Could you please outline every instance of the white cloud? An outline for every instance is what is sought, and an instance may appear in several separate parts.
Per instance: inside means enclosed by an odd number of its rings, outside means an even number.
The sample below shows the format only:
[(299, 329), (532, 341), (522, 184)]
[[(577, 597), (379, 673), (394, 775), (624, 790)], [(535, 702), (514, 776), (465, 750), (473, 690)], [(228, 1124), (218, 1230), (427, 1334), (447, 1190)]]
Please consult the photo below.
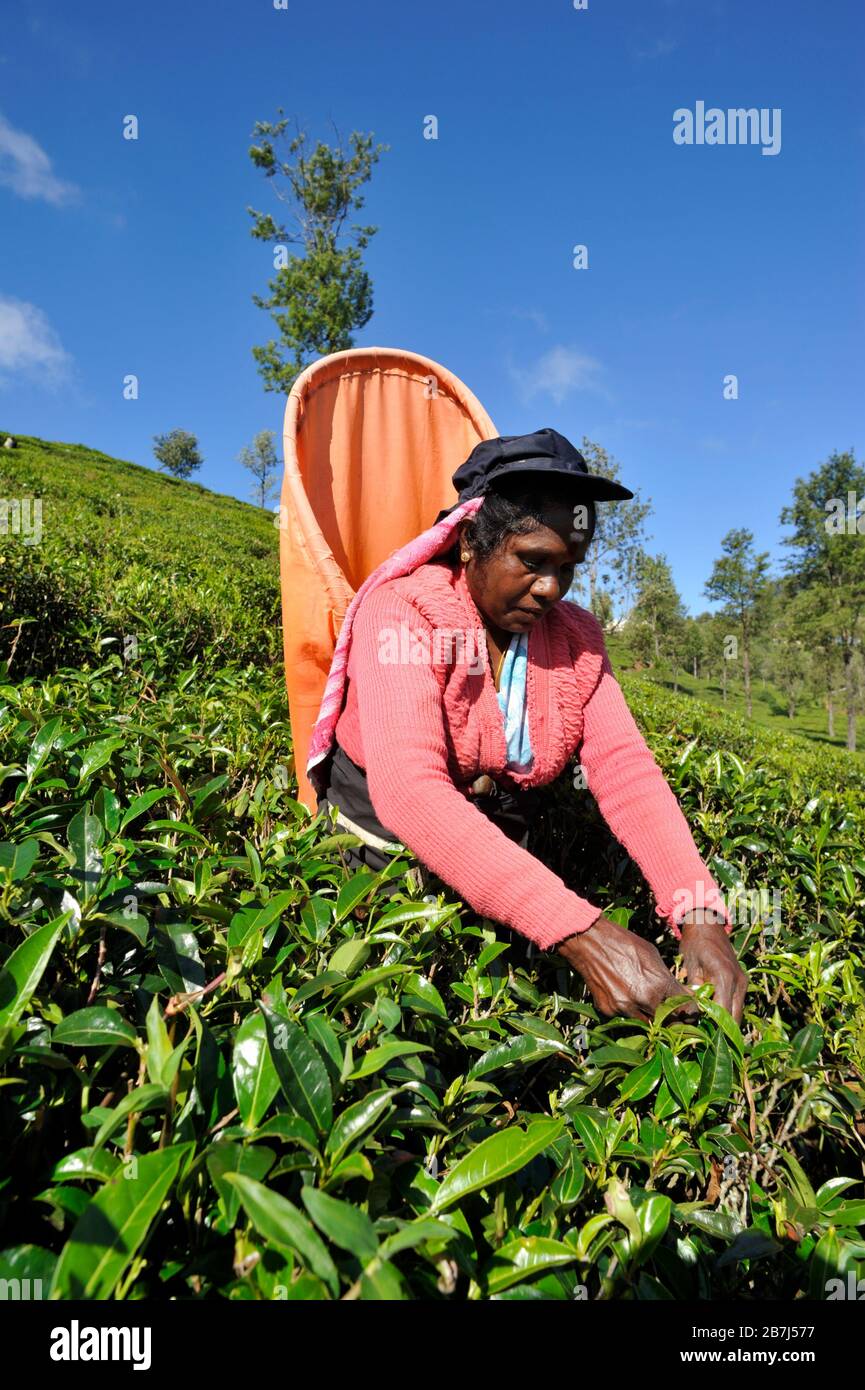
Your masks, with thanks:
[(54, 174), (49, 156), (34, 138), (25, 132), (14, 127), (0, 114), (0, 184), (7, 186), (20, 197), (27, 199), (41, 199), (57, 205), (70, 201), (80, 194), (76, 185), (61, 180)]
[(65, 375), (71, 360), (42, 310), (31, 303), (0, 295), (0, 373), (17, 372), (39, 377), (47, 384), (53, 384)]
[(657, 37), (644, 47), (634, 46), (632, 50), (634, 58), (638, 61), (649, 61), (667, 56), (678, 49), (678, 41), (671, 39)]
[(527, 320), (532, 323), (539, 332), (544, 333), (548, 332), (550, 327), (548, 318), (542, 311), (530, 309), (525, 310), (519, 309), (513, 309), (509, 312), (515, 317)]
[(524, 401), (530, 401), (537, 396), (546, 395), (551, 397), (556, 404), (560, 404), (575, 391), (592, 392), (605, 396), (610, 395), (598, 379), (603, 367), (596, 360), (574, 349), (559, 345), (550, 349), (532, 363), (527, 362), (519, 366), (510, 365), (509, 372)]

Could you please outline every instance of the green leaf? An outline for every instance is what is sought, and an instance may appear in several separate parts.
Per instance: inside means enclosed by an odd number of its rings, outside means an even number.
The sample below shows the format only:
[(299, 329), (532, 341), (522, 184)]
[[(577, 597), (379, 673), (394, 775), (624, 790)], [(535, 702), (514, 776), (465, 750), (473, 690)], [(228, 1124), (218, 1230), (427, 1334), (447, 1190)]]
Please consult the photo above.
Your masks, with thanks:
[(329, 1189), (355, 1178), (361, 1178), (367, 1182), (373, 1182), (374, 1174), (371, 1164), (365, 1154), (359, 1151), (355, 1151), (344, 1156), (329, 1172), (325, 1185)]
[(97, 1132), (92, 1147), (93, 1151), (99, 1149), (131, 1113), (137, 1113), (164, 1105), (168, 1097), (166, 1091), (163, 1087), (151, 1083), (135, 1088), (120, 1100), (117, 1106), (109, 1113)]
[(497, 941), (488, 944), (481, 952), (477, 960), (475, 968), (479, 974), (501, 954), (510, 949), (511, 943), (506, 941)]
[(809, 1294), (812, 1299), (821, 1301), (838, 1297), (837, 1281), (841, 1281), (840, 1297), (846, 1300), (847, 1296), (846, 1278), (848, 1269), (854, 1267), (845, 1243), (838, 1236), (833, 1228), (820, 1237), (813, 1251), (809, 1265)]
[(320, 1157), (315, 1131), (310, 1124), (299, 1117), (280, 1113), (273, 1116), (260, 1125), (253, 1137), (256, 1139), (270, 1137), (279, 1138), (290, 1144), (297, 1144), (308, 1149), (317, 1161)]
[(504, 1068), (525, 1065), (556, 1053), (565, 1054), (573, 1052), (562, 1039), (558, 1040), (527, 1035), (520, 1035), (494, 1046), (480, 1056), (472, 1065), (467, 1074), (469, 1081)]
[(551, 1185), (551, 1194), (558, 1205), (565, 1209), (575, 1206), (584, 1188), (586, 1180), (586, 1169), (574, 1147), (566, 1164)]
[(699, 1096), (701, 1100), (712, 1101), (725, 1101), (730, 1097), (733, 1083), (733, 1072), (732, 1057), (724, 1032), (718, 1031), (704, 1055), (701, 1068)]
[(406, 965), (395, 965), (375, 968), (366, 972), (362, 975), (344, 991), (339, 992), (340, 1004), (345, 1005), (351, 1000), (362, 997), (381, 982), (399, 975), (411, 972), (411, 967)]
[(104, 835), (103, 825), (96, 817), (82, 810), (70, 820), (67, 831), (69, 846), (75, 857), (74, 872), (78, 885), (78, 897), (80, 902), (85, 903), (95, 895), (98, 889), (102, 873), (102, 861), (99, 851)]
[(644, 1263), (651, 1255), (665, 1234), (671, 1219), (673, 1207), (671, 1199), (665, 1194), (652, 1193), (635, 1208), (641, 1232), (641, 1238), (637, 1255), (638, 1263)]
[(816, 1023), (811, 1023), (797, 1032), (792, 1041), (790, 1064), (793, 1067), (806, 1069), (814, 1064), (819, 1057), (824, 1043), (824, 1037), (822, 1029)]
[(490, 1185), (520, 1170), (552, 1144), (564, 1130), (564, 1120), (544, 1119), (531, 1123), (525, 1131), (515, 1126), (489, 1137), (478, 1144), (448, 1171), (435, 1193), (431, 1207), (431, 1212), (439, 1212), (470, 1193)]
[(125, 907), (116, 911), (105, 913), (94, 912), (89, 919), (99, 924), (105, 923), (130, 933), (142, 946), (146, 944), (149, 932), (149, 923), (145, 917)]
[(409, 996), (405, 1001), (415, 1012), (428, 1012), (447, 1019), (447, 1010), (441, 995), (433, 983), (424, 976), (415, 973), (409, 977), (404, 986), (404, 995)]
[(326, 1141), (325, 1150), (330, 1159), (332, 1166), (336, 1164), (345, 1152), (364, 1134), (374, 1126), (379, 1119), (391, 1106), (391, 1099), (396, 1093), (395, 1089), (385, 1088), (369, 1093), (360, 1100), (351, 1105), (338, 1116)]
[(27, 1280), (26, 1291), (21, 1290), (23, 1299), (29, 1296), (36, 1300), (47, 1294), (51, 1284), (56, 1266), (57, 1256), (52, 1252), (31, 1243), (7, 1248), (0, 1253), (0, 1279), (11, 1281), (16, 1279), (22, 1282)]
[(352, 939), (342, 943), (333, 953), (328, 961), (328, 969), (342, 974), (347, 977), (353, 976), (363, 967), (371, 953), (371, 948), (368, 942), (362, 939)]
[(96, 1151), (89, 1148), (84, 1148), (65, 1155), (56, 1164), (51, 1175), (52, 1182), (95, 1179), (101, 1182), (111, 1178), (119, 1166), (119, 1158), (102, 1150)]
[(379, 1258), (388, 1259), (406, 1249), (413, 1249), (430, 1242), (440, 1245), (448, 1244), (459, 1235), (455, 1228), (444, 1221), (438, 1221), (423, 1217), (410, 1222), (400, 1223), (400, 1229), (385, 1238), (380, 1245)]
[(574, 1126), (582, 1141), (589, 1159), (596, 1164), (604, 1164), (606, 1157), (605, 1127), (602, 1117), (591, 1107), (575, 1107), (568, 1110)]
[(246, 907), (235, 913), (231, 920), (228, 936), (229, 949), (241, 949), (255, 932), (263, 933), (282, 913), (294, 901), (295, 895), (293, 890), (276, 893), (265, 905), (257, 907)]
[(264, 1018), (259, 1014), (250, 1014), (244, 1020), (235, 1036), (232, 1058), (232, 1072), (235, 1094), (243, 1124), (251, 1130), (258, 1127), (279, 1089), (279, 1080), (269, 1051)]
[(792, 1153), (786, 1152), (780, 1155), (780, 1160), (786, 1167), (790, 1176), (790, 1187), (798, 1204), (805, 1208), (818, 1208), (817, 1197), (805, 1171)]
[(560, 1267), (577, 1262), (577, 1255), (573, 1247), (555, 1239), (541, 1236), (521, 1237), (504, 1242), (498, 1249), (493, 1260), (483, 1273), (484, 1286), (489, 1295), (495, 1295), (548, 1269)]
[(735, 1021), (730, 1013), (713, 999), (700, 997), (699, 1002), (703, 1011), (708, 1014), (731, 1042), (741, 1058), (744, 1053), (744, 1041), (739, 1026)]
[(225, 1181), (236, 1187), (243, 1207), (256, 1229), (267, 1241), (282, 1248), (296, 1252), (312, 1272), (318, 1276), (335, 1298), (339, 1296), (339, 1279), (336, 1267), (326, 1247), (306, 1217), (286, 1198), (270, 1190), (258, 1181), (238, 1173), (225, 1173)]
[(96, 771), (107, 764), (116, 750), (123, 746), (124, 741), (122, 737), (112, 736), (95, 743), (88, 748), (82, 757), (78, 780), (78, 788)]
[(378, 1250), (378, 1241), (373, 1224), (367, 1214), (355, 1206), (309, 1186), (301, 1188), (301, 1197), (315, 1225), (335, 1244), (353, 1254), (364, 1263), (374, 1258)]
[(621, 1100), (639, 1100), (650, 1094), (660, 1081), (661, 1073), (661, 1057), (657, 1052), (652, 1059), (637, 1067), (619, 1084), (619, 1096)]
[(154, 788), (134, 798), (122, 818), (120, 826), (121, 831), (146, 812), (158, 801), (167, 797), (171, 794), (167, 788)]
[(146, 1018), (147, 1044), (146, 1061), (147, 1071), (152, 1083), (167, 1086), (163, 1071), (171, 1056), (172, 1048), (158, 996), (154, 994)]
[(364, 1054), (360, 1063), (350, 1074), (350, 1079), (355, 1080), (373, 1074), (385, 1067), (397, 1057), (433, 1051), (432, 1047), (427, 1044), (415, 1043), (400, 1039), (391, 1039)]
[(124, 1272), (156, 1219), (184, 1158), (189, 1152), (189, 1145), (180, 1145), (137, 1158), (137, 1163), (110, 1179), (92, 1199), (74, 1229), (59, 1258), (52, 1287), (52, 1296), (64, 1299), (106, 1299), (111, 1296)]
[(161, 923), (155, 933), (156, 956), (160, 971), (172, 993), (192, 993), (203, 988), (207, 983), (195, 933), (185, 924), (178, 921)]
[(328, 1132), (332, 1123), (332, 1090), (325, 1065), (317, 1050), (300, 1026), (276, 1013), (259, 1000), (258, 1006), (265, 1020), (269, 1050), (282, 1091), (295, 1113), (305, 1119), (319, 1132)]
[(368, 894), (377, 881), (378, 875), (366, 870), (357, 873), (343, 885), (339, 893), (337, 900), (334, 922), (338, 923), (348, 916), (354, 909)]
[(33, 837), (17, 844), (8, 842), (0, 843), (0, 869), (7, 871), (10, 882), (19, 882), (28, 876), (38, 856), (39, 850), (39, 841)]
[(700, 1065), (696, 1062), (684, 1060), (662, 1044), (659, 1048), (661, 1057), (663, 1073), (670, 1091), (686, 1110), (699, 1086), (700, 1072)]
[(206, 1158), (207, 1170), (220, 1196), (225, 1222), (229, 1228), (235, 1225), (240, 1204), (239, 1188), (226, 1180), (226, 1174), (240, 1174), (257, 1181), (262, 1181), (274, 1164), (275, 1156), (274, 1151), (262, 1145), (242, 1145), (223, 1140), (213, 1145), (207, 1152)]
[(68, 910), (59, 917), (35, 931), (15, 948), (0, 971), (0, 1036), (16, 1024), (36, 990), (53, 952), (58, 939), (71, 914)]
[(120, 818), (120, 804), (114, 791), (108, 786), (104, 784), (99, 787), (93, 800), (93, 812), (101, 822), (109, 839), (113, 838), (119, 830)]
[(135, 1047), (138, 1043), (138, 1036), (134, 1027), (116, 1010), (105, 1007), (91, 1006), (77, 1011), (65, 1017), (54, 1029), (52, 1040), (55, 1044), (80, 1047), (121, 1045)]
[(361, 1274), (361, 1299), (365, 1301), (405, 1301), (409, 1296), (406, 1291), (405, 1285), (397, 1268), (388, 1261), (376, 1260)]
[(740, 1220), (729, 1213), (705, 1208), (696, 1208), (689, 1211), (680, 1206), (675, 1209), (680, 1219), (703, 1230), (712, 1235), (731, 1240), (741, 1233), (744, 1228)]
[(35, 736), (31, 745), (26, 765), (27, 782), (31, 783), (44, 764), (61, 731), (62, 725), (62, 716), (56, 716), (41, 727)]

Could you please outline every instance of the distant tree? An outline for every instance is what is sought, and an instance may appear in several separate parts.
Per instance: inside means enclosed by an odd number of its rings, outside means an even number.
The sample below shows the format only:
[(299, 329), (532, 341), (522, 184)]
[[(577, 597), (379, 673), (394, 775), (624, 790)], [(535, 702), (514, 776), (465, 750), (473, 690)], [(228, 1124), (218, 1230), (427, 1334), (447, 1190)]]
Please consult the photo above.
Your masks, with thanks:
[(699, 664), (705, 653), (706, 645), (704, 625), (695, 618), (689, 616), (684, 620), (681, 655), (683, 664), (689, 668), (695, 680), (699, 675)]
[(195, 471), (201, 467), (203, 461), (200, 453), (196, 436), (182, 429), (175, 429), (167, 434), (154, 436), (154, 454), (160, 465), (177, 478), (186, 479)]
[(794, 720), (798, 705), (812, 689), (816, 672), (814, 655), (815, 637), (814, 623), (817, 617), (812, 607), (808, 591), (790, 593), (786, 587), (779, 592), (779, 601), (773, 616), (769, 668), (771, 679), (785, 697), (788, 718)]
[[(602, 502), (597, 505), (597, 524), (585, 563), (577, 568), (573, 591), (607, 627), (612, 625), (616, 612), (627, 608), (636, 586), (637, 566), (645, 551), (645, 522), (652, 511), (651, 502), (643, 499), (637, 489), (632, 500), (613, 502)], [(590, 470), (613, 480), (619, 480), (620, 464), (600, 445), (583, 436), (581, 448)]]
[[(364, 327), (373, 314), (373, 286), (361, 255), (378, 228), (353, 224), (349, 230), (344, 227), (348, 215), (363, 208), (364, 200), (359, 191), (368, 181), (385, 145), (373, 146), (373, 137), (356, 131), (349, 136), (349, 150), (344, 148), (337, 130), (335, 147), (320, 141), (311, 149), (306, 133), (279, 108), (277, 122), (256, 122), (249, 157), (270, 181), (278, 198), (290, 209), (294, 224), (290, 231), (269, 214), (247, 208), (254, 221), (251, 236), (276, 245), (275, 276), (268, 284), (269, 296), (252, 295), (255, 304), (271, 313), (279, 329), (279, 339), (251, 349), (267, 390), (287, 392), (299, 374), (316, 358), (353, 347), (353, 330)], [(287, 254), (287, 245), (300, 246), (300, 253)]]
[(756, 635), (765, 621), (771, 590), (771, 582), (768, 575), (769, 557), (767, 552), (756, 554), (753, 548), (753, 534), (745, 529), (733, 529), (722, 540), (723, 557), (716, 561), (704, 591), (707, 597), (722, 603), (724, 615), (737, 626), (742, 645), (742, 672), (747, 714), (752, 717), (751, 664), (752, 648)]
[(239, 462), (252, 473), (255, 483), (252, 494), (260, 507), (264, 508), (277, 490), (277, 482), (276, 477), (279, 465), (275, 444), (275, 433), (270, 430), (262, 430), (255, 435), (251, 446), (245, 446), (238, 456)]
[(704, 675), (716, 675), (720, 685), (722, 699), (726, 704), (732, 659), (730, 654), (731, 638), (738, 642), (730, 631), (729, 621), (720, 614), (703, 613), (696, 619), (701, 631), (703, 650), (701, 662)]
[(658, 666), (669, 663), (675, 676), (681, 665), (681, 646), (685, 620), (685, 610), (673, 580), (671, 569), (664, 555), (653, 556), (643, 555), (638, 565), (636, 578), (637, 596), (629, 622), (628, 635), (635, 653), (651, 665)]
[(612, 595), (602, 588), (595, 591), (592, 607), (592, 612), (605, 632), (609, 632), (614, 622), (614, 608)]
[(842, 664), (846, 706), (846, 746), (851, 752), (857, 748), (856, 721), (859, 704), (861, 648), (865, 626), (865, 470), (851, 451), (835, 452), (807, 477), (795, 480), (792, 503), (781, 511), (781, 523), (793, 527), (793, 534), (783, 539), (794, 551), (787, 568), (794, 588), (811, 590), (823, 608), (827, 643), (834, 643)]

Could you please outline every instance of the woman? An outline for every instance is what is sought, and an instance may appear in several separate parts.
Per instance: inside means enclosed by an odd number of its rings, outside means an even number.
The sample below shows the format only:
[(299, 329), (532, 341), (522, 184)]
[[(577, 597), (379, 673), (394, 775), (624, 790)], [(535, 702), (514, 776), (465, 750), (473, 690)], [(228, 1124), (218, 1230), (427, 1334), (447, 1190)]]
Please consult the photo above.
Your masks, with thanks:
[(336, 806), (339, 820), (364, 841), (354, 861), (383, 868), (386, 845), (401, 844), (479, 913), (511, 927), (546, 950), (555, 950), (584, 978), (600, 1013), (650, 1019), (661, 1000), (683, 992), (653, 945), (605, 918), (599, 908), (573, 892), (526, 849), (531, 819), (544, 788), (560, 774), (576, 752), (602, 815), (647, 878), (657, 900), (656, 911), (678, 939), (689, 984), (714, 983), (716, 999), (740, 1021), (747, 980), (728, 939), (731, 925), (720, 891), (702, 861), (674, 795), (637, 728), (612, 672), (599, 625), (591, 613), (563, 599), (592, 539), (596, 501), (631, 498), (629, 489), (590, 472), (578, 450), (557, 431), (483, 440), (453, 476), (460, 502), (441, 513), (435, 525), (390, 557), (361, 587), (346, 614), (312, 740), (307, 770), (322, 808)]

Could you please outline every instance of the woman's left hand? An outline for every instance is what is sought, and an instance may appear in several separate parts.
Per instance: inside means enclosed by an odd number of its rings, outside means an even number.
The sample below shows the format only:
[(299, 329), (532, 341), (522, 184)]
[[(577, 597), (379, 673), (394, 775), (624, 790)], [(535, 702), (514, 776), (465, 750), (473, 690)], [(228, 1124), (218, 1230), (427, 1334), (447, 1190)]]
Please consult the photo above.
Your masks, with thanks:
[(748, 982), (747, 974), (742, 970), (723, 924), (710, 913), (705, 915), (701, 909), (687, 913), (680, 924), (681, 932), (680, 949), (689, 985), (692, 989), (707, 981), (714, 985), (714, 997), (733, 1017), (737, 1023), (741, 1022), (744, 999)]

